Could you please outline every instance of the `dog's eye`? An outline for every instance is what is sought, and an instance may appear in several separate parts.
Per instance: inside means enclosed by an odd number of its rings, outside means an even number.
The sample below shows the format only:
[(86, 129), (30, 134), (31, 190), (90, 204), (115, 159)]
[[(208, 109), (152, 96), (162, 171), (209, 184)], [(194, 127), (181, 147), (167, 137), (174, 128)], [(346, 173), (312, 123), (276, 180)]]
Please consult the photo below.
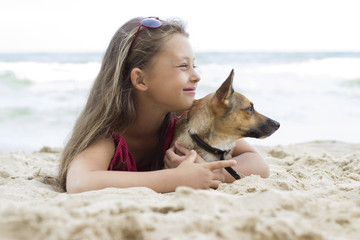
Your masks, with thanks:
[(250, 106), (246, 109), (251, 113), (253, 113), (254, 109), (253, 105)]

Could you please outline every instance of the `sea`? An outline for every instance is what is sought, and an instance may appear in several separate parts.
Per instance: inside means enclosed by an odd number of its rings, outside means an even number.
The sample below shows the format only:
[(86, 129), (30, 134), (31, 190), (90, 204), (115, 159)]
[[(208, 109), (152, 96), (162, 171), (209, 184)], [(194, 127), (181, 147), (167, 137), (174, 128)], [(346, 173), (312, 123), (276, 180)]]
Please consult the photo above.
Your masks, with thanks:
[[(196, 98), (200, 98), (216, 90), (227, 77), (233, 68), (235, 72), (234, 89), (244, 95), (253, 102), (257, 111), (281, 123), (280, 129), (267, 139), (247, 139), (253, 145), (285, 145), (313, 141), (339, 141), (353, 143), (360, 143), (360, 52), (198, 52), (195, 54), (197, 70), (201, 78), (197, 89)], [(29, 152), (36, 151), (45, 146), (62, 148), (68, 140), (75, 122), (86, 101), (91, 86), (99, 71), (104, 52), (83, 52), (81, 53), (0, 53), (0, 152), (24, 151)]]

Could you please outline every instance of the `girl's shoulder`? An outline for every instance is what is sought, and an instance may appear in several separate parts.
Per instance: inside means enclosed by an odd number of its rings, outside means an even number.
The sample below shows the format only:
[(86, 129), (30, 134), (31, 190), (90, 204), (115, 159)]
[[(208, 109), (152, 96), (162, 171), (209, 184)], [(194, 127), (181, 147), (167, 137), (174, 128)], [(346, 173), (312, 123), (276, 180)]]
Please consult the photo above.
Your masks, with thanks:
[(72, 164), (78, 165), (83, 169), (85, 168), (91, 170), (105, 170), (107, 169), (112, 158), (114, 153), (115, 148), (115, 144), (113, 139), (110, 135), (109, 137), (99, 139), (86, 148), (75, 157)]
[(89, 150), (99, 152), (106, 153), (113, 153), (115, 149), (116, 146), (115, 145), (114, 139), (112, 135), (109, 135), (109, 136), (97, 140), (86, 149), (91, 149)]

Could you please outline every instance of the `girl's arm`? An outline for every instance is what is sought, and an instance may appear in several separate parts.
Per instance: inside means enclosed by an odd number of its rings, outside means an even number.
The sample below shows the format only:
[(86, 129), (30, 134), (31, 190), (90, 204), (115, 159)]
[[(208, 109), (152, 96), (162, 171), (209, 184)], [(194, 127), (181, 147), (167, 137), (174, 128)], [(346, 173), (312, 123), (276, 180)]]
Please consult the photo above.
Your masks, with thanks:
[[(269, 177), (270, 173), (269, 165), (267, 163), (257, 151), (254, 147), (253, 147), (243, 139), (238, 139), (235, 146), (233, 149), (232, 156), (237, 162), (237, 165), (233, 168), (240, 173), (246, 176), (253, 174), (255, 175), (259, 175), (264, 178)], [(224, 170), (225, 174), (226, 182), (233, 182), (234, 178)]]
[(197, 156), (196, 151), (190, 151), (185, 159), (177, 168), (160, 170), (156, 171), (142, 172), (107, 171), (109, 165), (114, 153), (115, 147), (112, 138), (99, 140), (75, 157), (68, 170), (66, 186), (69, 193), (75, 193), (112, 187), (124, 188), (125, 187), (147, 187), (159, 192), (168, 192), (175, 191), (176, 187), (181, 186), (186, 186), (205, 189), (212, 188), (217, 188), (220, 183), (224, 180), (224, 176), (216, 170), (229, 166), (233, 166), (237, 163), (233, 160), (209, 163), (194, 163)]

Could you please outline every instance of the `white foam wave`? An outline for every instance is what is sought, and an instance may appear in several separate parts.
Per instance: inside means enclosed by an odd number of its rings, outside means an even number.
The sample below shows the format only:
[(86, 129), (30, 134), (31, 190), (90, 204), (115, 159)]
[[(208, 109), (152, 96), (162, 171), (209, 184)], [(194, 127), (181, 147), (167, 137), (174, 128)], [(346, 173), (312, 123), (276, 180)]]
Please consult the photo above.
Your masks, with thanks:
[(12, 72), (18, 79), (26, 79), (34, 83), (45, 83), (63, 81), (92, 81), (96, 76), (100, 69), (100, 62), (76, 63), (58, 63), (24, 62), (0, 62), (0, 73)]
[(240, 65), (232, 66), (228, 64), (225, 65), (213, 64), (200, 65), (199, 70), (202, 79), (198, 86), (207, 85), (206, 90), (215, 90), (221, 82), (225, 80), (233, 67), (235, 70), (234, 88), (247, 92), (254, 92), (258, 94), (280, 94), (284, 95), (303, 94), (325, 94), (331, 92), (344, 92), (349, 91), (353, 92), (359, 90), (354, 88), (350, 88), (348, 82), (355, 79), (360, 79), (360, 58), (327, 58), (316, 60), (310, 60), (302, 62), (288, 63), (277, 63), (250, 65)]
[(360, 77), (360, 58), (325, 58), (327, 59), (313, 60), (309, 60), (305, 62), (290, 63), (282, 64), (271, 64), (252, 69), (261, 73), (274, 74), (282, 74), (286, 73), (295, 74), (306, 76), (306, 75), (313, 76), (324, 76), (334, 78), (351, 79)]

